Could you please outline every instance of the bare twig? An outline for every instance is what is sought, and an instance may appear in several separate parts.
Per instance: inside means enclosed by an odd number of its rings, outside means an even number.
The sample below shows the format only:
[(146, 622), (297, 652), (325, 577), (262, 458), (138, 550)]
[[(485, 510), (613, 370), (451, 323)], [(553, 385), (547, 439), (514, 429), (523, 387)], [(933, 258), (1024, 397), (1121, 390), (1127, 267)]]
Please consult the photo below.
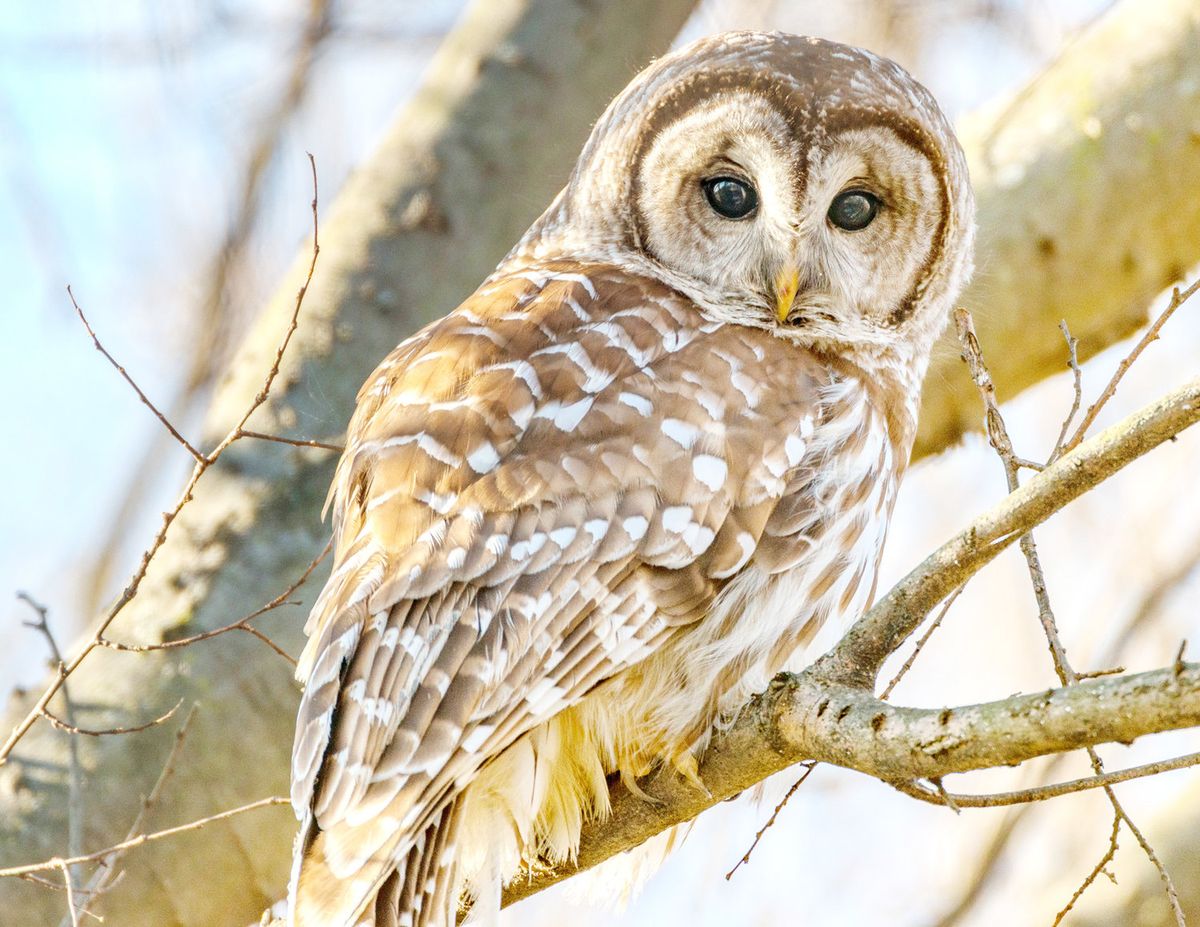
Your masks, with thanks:
[(1179, 901), (1178, 892), (1169, 871), (1159, 858), (1157, 854), (1140, 829), (1119, 804), (1120, 818), (1134, 835), (1139, 845), (1158, 873), (1171, 910), (1178, 927), (1186, 927), (1186, 918)]
[[(159, 800), (168, 782), (174, 773), (175, 767), (184, 745), (188, 732), (199, 708), (193, 705), (177, 731), (172, 745), (157, 779), (151, 790), (142, 800), (138, 811), (122, 843), (127, 843), (143, 832), (147, 818)], [(99, 860), (99, 867), (93, 876), (86, 890), (86, 896), (81, 913), (86, 912), (87, 907), (116, 884), (120, 874), (118, 864), (129, 849), (125, 848)]]
[(193, 446), (175, 427), (148, 397), (128, 372), (101, 343), (76, 299), (72, 287), (68, 284), (67, 291), (72, 305), (96, 348), (116, 370), (135, 392), (143, 404), (147, 406), (175, 440), (179, 444), (185, 448), (197, 463), (202, 463), (205, 459), (204, 455)]
[(144, 723), (132, 726), (122, 726), (106, 729), (92, 729), (80, 727), (59, 718), (47, 710), (43, 710), (43, 716), (54, 727), (67, 733), (94, 737), (135, 733), (143, 731), (163, 723), (171, 718), (182, 704), (181, 700), (165, 713)]
[(1057, 927), (1099, 875), (1106, 870), (1107, 865), (1113, 860), (1118, 849), (1118, 838), (1120, 823), (1120, 817), (1114, 817), (1106, 851), (1098, 862), (1075, 891), (1065, 906), (1056, 915), (1052, 927)]
[[(1000, 412), (969, 312), (964, 309), (956, 309), (955, 320), (964, 358), (979, 389), (987, 414), (986, 424), (989, 440), (1003, 461), (1010, 494), (1019, 488), (1018, 462)], [(1026, 561), (1038, 609), (1038, 614), (1060, 682), (1067, 687), (1078, 683), (1079, 679), (1070, 662), (1060, 637), (1044, 574), (1032, 532), (1027, 532), (1020, 538), (1020, 547)], [(1124, 808), (1110, 785), (1104, 784), (1103, 789), (1114, 811), (1114, 830), (1108, 858), (1116, 852), (1116, 832), (1122, 822), (1134, 833), (1147, 857), (1158, 871), (1179, 927), (1185, 927), (1185, 921), (1171, 876)], [(1124, 361), (1102, 396), (1086, 415), (1077, 435), (1082, 434), (1098, 410), (1116, 390), (1116, 385), (1147, 344), (1155, 338), (1165, 319), (1184, 300), (1176, 289), (1168, 310), (1162, 314), (1139, 344)], [(1096, 777), (1104, 774), (1102, 759), (1093, 746), (1087, 746), (1087, 754)], [(1095, 877), (1094, 871), (1059, 916), (1059, 921)], [(1175, 665), (1183, 665), (1182, 646)], [(1050, 457), (1052, 461), (1060, 449), (1057, 445)]]
[(78, 927), (79, 923), (78, 917), (78, 913), (73, 882), (73, 876), (65, 861), (58, 861), (58, 867), (62, 873), (70, 920), (72, 927)]
[(948, 805), (947, 798), (958, 808), (991, 808), (1034, 803), (1059, 797), (1063, 795), (1103, 788), (1124, 782), (1200, 765), (1200, 752), (1125, 769), (1089, 776), (1063, 782), (1000, 793), (977, 794), (963, 793), (949, 793), (928, 789), (914, 783), (892, 783), (894, 787), (905, 794), (931, 804)]
[(1098, 398), (1088, 409), (1075, 432), (1063, 448), (1064, 453), (1074, 449), (1083, 439), (1099, 413), (1115, 393), (1121, 381), (1131, 366), (1151, 343), (1157, 339), (1164, 324), (1200, 287), (1199, 279), (1182, 291), (1177, 287), (1173, 289), (1171, 298), (1167, 306), (1149, 327), (1128, 355), (1122, 359), (1112, 377)]
[(231, 818), (244, 813), (266, 807), (290, 804), (290, 799), (283, 796), (272, 796), (180, 825), (151, 833), (141, 834), (101, 850), (65, 859), (59, 858), (37, 863), (0, 869), (0, 878), (11, 877), (52, 870), (81, 863), (94, 862), (148, 843), (202, 828), (213, 823)]
[(948, 612), (965, 587), (965, 583), (953, 591), (946, 600), (934, 620), (916, 643), (913, 650), (894, 676), (888, 683), (879, 698), (885, 702), (910, 669), (932, 636), (939, 628)]
[(782, 799), (778, 802), (768, 820), (756, 834), (750, 846), (730, 871), (725, 874), (725, 879), (729, 881), (741, 866), (748, 863), (752, 854), (764, 835), (775, 823), (780, 813), (795, 793), (809, 777), (818, 764), (814, 762), (799, 764), (804, 767), (804, 771), (801, 775), (789, 788)]
[[(84, 818), (82, 779), (82, 769), (78, 743), (71, 737), (68, 741), (69, 772), (68, 801), (68, 846), (70, 856), (81, 852)], [(48, 623), (48, 608), (25, 592), (17, 592), (17, 598), (30, 606), (37, 616), (35, 621), (25, 622), (26, 626), (34, 629), (42, 635), (47, 643), (56, 672), (56, 678), (61, 681), (61, 691), (68, 726), (74, 728), (76, 717), (66, 680), (67, 671), (62, 653)], [(75, 917), (74, 891), (77, 874), (68, 867), (63, 867), (64, 878), (67, 884), (68, 900), (73, 920)], [(53, 717), (44, 705), (40, 710), (48, 718)]]
[[(938, 920), (935, 927), (954, 927), (974, 906), (1019, 823), (1036, 803), (1036, 799), (1025, 800), (1020, 792), (1003, 793), (1014, 802), (993, 836), (977, 864), (975, 873), (958, 899)], [(1110, 664), (1119, 659), (1132, 636), (1155, 615), (1168, 595), (1200, 565), (1200, 541), (1190, 547), (1183, 559), (1157, 580), (1143, 596), (1120, 631), (1095, 660), (1102, 665)], [(1151, 775), (1191, 765), (1194, 754), (1134, 769), (1108, 773), (1103, 777), (1088, 777), (1089, 782), (1116, 784), (1132, 777), (1131, 773)], [(1126, 672), (1123, 666), (1088, 672), (1076, 672), (1080, 680)], [(954, 797), (962, 807), (974, 807), (975, 796), (958, 794)], [(1049, 764), (1042, 775), (1048, 778), (1061, 759), (1061, 754)]]
[(151, 644), (137, 645), (114, 641), (106, 637), (100, 640), (100, 646), (119, 651), (140, 653), (184, 647), (233, 631), (244, 631), (257, 637), (294, 665), (296, 660), (259, 630), (250, 626), (249, 622), (266, 613), (286, 604), (300, 604), (290, 598), (310, 577), (315, 570), (331, 551), (333, 543), (332, 537), (319, 554), (309, 564), (300, 577), (276, 597), (256, 610), (229, 624), (183, 638)]
[[(983, 357), (970, 313), (962, 307), (955, 309), (954, 319), (965, 361), (979, 390), (985, 410), (985, 428), (989, 442), (999, 455), (1005, 471), (1008, 490), (1012, 493), (1019, 489), (1020, 458), (1016, 455), (997, 401), (994, 386)], [(1038, 606), (1039, 615), (1060, 681), (1065, 685), (1076, 680), (1058, 633), (1035, 543), (1030, 532), (1021, 535), (1019, 544), (1028, 565)]]
[(340, 452), (344, 451), (344, 445), (335, 444), (308, 439), (295, 439), (248, 430), (242, 429), (239, 437), (250, 438), (300, 447), (314, 448)]
[(44, 712), (49, 702), (62, 686), (65, 680), (101, 643), (106, 631), (138, 592), (151, 562), (165, 542), (170, 528), (191, 499), (199, 481), (239, 437), (251, 415), (265, 403), (279, 371), (284, 354), (298, 325), (299, 314), (314, 273), (319, 252), (318, 225), (318, 193), (315, 161), (309, 153), (313, 187), (311, 207), (313, 219), (313, 237), (311, 255), (305, 279), (297, 294), (292, 314), (261, 388), (235, 425), (210, 453), (200, 456), (174, 507), (163, 515), (162, 525), (143, 555), (130, 581), (116, 601), (100, 620), (92, 636), (42, 693), (33, 707), (13, 729), (0, 749), (0, 766), (5, 764), (17, 743)]
[[(308, 0), (291, 64), (281, 94), (254, 123), (256, 132), (243, 160), (244, 169), (234, 201), (237, 206), (203, 277), (205, 290), (195, 314), (195, 340), (180, 394), (173, 402), (167, 418), (185, 421), (211, 381), (219, 363), (225, 360), (236, 328), (231, 318), (232, 288), (260, 216), (266, 182), (285, 131), (307, 94), (319, 54), (334, 25), (334, 0)], [(112, 552), (119, 549), (115, 533), (140, 509), (142, 490), (157, 467), (165, 445), (156, 441), (139, 461), (120, 500), (110, 536), (98, 546), (100, 550), (87, 581), (91, 599), (97, 601), (112, 569)]]
[(1072, 404), (1067, 415), (1064, 419), (1051, 453), (1047, 460), (1048, 465), (1064, 453), (1064, 447), (1070, 427), (1080, 409), (1082, 402), (1082, 372), (1077, 356), (1078, 340), (1072, 336), (1065, 319), (1060, 321), (1060, 327), (1067, 345), (1068, 355), (1068, 365), (1072, 372), (1073, 378), (1073, 397)]

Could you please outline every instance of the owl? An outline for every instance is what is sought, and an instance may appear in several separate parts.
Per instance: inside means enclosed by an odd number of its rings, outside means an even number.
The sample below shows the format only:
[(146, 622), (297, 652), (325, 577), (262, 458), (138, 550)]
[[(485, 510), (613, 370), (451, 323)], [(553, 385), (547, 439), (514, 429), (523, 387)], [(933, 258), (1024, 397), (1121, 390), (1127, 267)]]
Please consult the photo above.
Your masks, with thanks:
[(934, 98), (897, 64), (849, 46), (785, 34), (735, 33), (706, 38), (654, 62), (612, 102), (590, 135), (567, 185), (488, 279), (460, 307), (397, 346), (362, 387), (330, 494), (336, 540), (333, 570), (312, 611), (298, 674), (304, 685), (293, 752), (292, 801), (301, 822), (289, 895), (293, 927), (452, 927), (461, 902), (483, 919), (497, 912), (501, 887), (529, 864), (562, 864), (577, 851), (582, 823), (608, 813), (610, 778), (638, 793), (638, 779), (659, 768), (701, 784), (697, 761), (713, 730), (780, 669), (795, 666), (818, 627), (858, 616), (870, 602), (894, 497), (914, 439), (921, 380), (952, 301), (971, 271), (974, 205), (963, 154)]

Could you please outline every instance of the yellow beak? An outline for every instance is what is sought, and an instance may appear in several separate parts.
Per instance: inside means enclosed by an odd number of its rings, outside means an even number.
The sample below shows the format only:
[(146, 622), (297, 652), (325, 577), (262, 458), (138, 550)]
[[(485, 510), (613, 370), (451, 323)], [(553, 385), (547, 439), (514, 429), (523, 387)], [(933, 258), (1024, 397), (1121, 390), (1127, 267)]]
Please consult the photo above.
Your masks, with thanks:
[(780, 323), (785, 322), (790, 312), (799, 287), (799, 270), (794, 266), (785, 266), (775, 277), (776, 307), (776, 314)]

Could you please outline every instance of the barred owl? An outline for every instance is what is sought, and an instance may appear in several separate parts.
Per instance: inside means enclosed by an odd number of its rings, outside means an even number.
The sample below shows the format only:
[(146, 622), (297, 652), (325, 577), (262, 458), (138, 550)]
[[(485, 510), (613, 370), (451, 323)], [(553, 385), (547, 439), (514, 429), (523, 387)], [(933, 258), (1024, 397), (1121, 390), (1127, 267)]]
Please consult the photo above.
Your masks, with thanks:
[(856, 617), (869, 603), (894, 496), (913, 443), (921, 379), (951, 302), (970, 272), (974, 206), (963, 155), (934, 98), (899, 66), (862, 50), (790, 34), (733, 33), (704, 39), (652, 64), (617, 97), (594, 128), (568, 184), (494, 272), (460, 307), (399, 345), (363, 385), (331, 492), (336, 544), (333, 571), (313, 610), (298, 674), (305, 686), (294, 745), (292, 799), (301, 822), (290, 891), (294, 927), (451, 927), (460, 896), (480, 911), (497, 911), (500, 887), (530, 861), (563, 862), (576, 851), (582, 822), (607, 814), (610, 776), (637, 790), (639, 778), (661, 766), (700, 784), (696, 764), (714, 724), (796, 659), (822, 623)]

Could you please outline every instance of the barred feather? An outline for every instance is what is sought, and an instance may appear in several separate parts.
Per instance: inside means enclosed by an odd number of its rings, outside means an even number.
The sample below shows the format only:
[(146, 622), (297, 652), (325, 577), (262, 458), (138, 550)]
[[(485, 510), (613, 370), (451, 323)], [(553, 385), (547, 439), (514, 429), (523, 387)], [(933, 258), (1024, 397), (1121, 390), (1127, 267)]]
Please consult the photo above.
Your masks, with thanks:
[[(695, 780), (698, 754), (749, 693), (797, 658), (821, 624), (860, 613), (870, 600), (892, 503), (913, 439), (921, 376), (948, 302), (970, 267), (970, 200), (961, 155), (928, 94), (895, 66), (860, 51), (792, 36), (739, 34), (695, 45), (644, 72), (600, 121), (569, 186), (494, 275), (460, 307), (395, 348), (363, 386), (330, 494), (336, 543), (333, 571), (311, 614), (297, 675), (304, 684), (293, 753), (292, 802), (301, 822), (289, 894), (292, 927), (450, 927), (461, 897), (481, 924), (497, 914), (501, 889), (525, 864), (571, 860), (584, 822), (608, 814), (608, 776), (629, 785), (662, 763)], [(666, 233), (643, 217), (643, 175), (683, 144), (670, 131), (706, 137), (743, 100), (729, 137), (760, 121), (750, 155), (778, 160), (773, 196), (797, 210), (825, 170), (864, 174), (888, 153), (909, 159), (885, 178), (899, 190), (887, 221), (908, 223), (913, 245), (885, 256), (875, 277), (840, 264), (841, 283), (819, 259), (835, 260), (821, 223), (761, 221), (797, 262), (796, 237), (809, 235), (807, 328), (782, 325), (775, 305), (735, 273), (723, 292), (702, 267), (685, 274), (651, 251), (689, 255), (713, 244), (695, 221)], [(839, 113), (875, 132), (855, 160), (820, 149)], [(755, 278), (773, 279), (775, 257), (747, 249), (724, 257)], [(774, 132), (815, 146), (782, 158)]]

